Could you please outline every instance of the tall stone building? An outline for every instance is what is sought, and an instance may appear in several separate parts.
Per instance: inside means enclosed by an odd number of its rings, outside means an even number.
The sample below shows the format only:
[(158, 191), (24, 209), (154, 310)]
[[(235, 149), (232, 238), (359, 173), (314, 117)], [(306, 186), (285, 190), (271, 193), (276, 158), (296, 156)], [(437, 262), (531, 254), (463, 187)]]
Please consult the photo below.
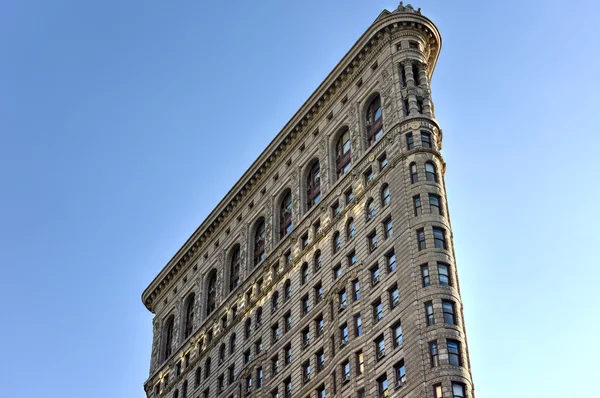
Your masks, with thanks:
[(143, 303), (154, 315), (150, 375), (144, 386), (148, 398), (316, 397), (341, 397), (474, 398), (474, 394), (444, 182), (445, 164), (441, 155), (442, 132), (435, 118), (429, 83), (441, 48), (441, 38), (436, 26), (417, 9), (402, 4), (391, 13), (385, 9), (142, 294)]

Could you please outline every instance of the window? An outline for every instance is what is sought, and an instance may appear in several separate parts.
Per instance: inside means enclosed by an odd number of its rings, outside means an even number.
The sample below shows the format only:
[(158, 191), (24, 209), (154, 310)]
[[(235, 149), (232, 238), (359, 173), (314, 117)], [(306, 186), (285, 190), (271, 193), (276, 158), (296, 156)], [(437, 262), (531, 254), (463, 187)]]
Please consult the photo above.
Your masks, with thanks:
[(417, 49), (417, 51), (420, 47), (419, 48), (419, 43), (415, 41), (409, 41), (409, 48), (412, 49)]
[(304, 250), (308, 245), (308, 233), (305, 233), (301, 238), (301, 249)]
[(413, 184), (417, 182), (418, 182), (418, 178), (417, 167), (415, 163), (411, 163), (409, 167), (410, 168), (410, 172), (411, 182)]
[(456, 325), (455, 311), (455, 307), (454, 302), (447, 300), (442, 300), (442, 307), (443, 313), (444, 323), (452, 325)]
[(183, 383), (182, 390), (182, 398), (187, 398), (188, 394), (188, 382), (186, 379)]
[(363, 374), (364, 372), (364, 355), (362, 350), (360, 350), (356, 353), (357, 373), (359, 374)]
[(388, 162), (386, 154), (384, 153), (379, 159), (379, 167), (380, 171), (386, 168), (388, 164)]
[(321, 198), (320, 175), (320, 165), (318, 160), (314, 160), (309, 170), (307, 177), (307, 210), (311, 208), (319, 202)]
[(395, 255), (395, 251), (393, 250), (392, 249), (386, 256), (386, 260), (388, 271), (388, 272), (392, 272), (396, 270), (397, 266)]
[(389, 185), (385, 184), (384, 184), (381, 195), (382, 201), (382, 207), (383, 207), (387, 206), (390, 202), (390, 190)]
[(275, 355), (271, 360), (271, 372), (273, 376), (277, 375), (279, 372), (279, 362), (278, 355)]
[(376, 96), (371, 102), (367, 110), (366, 118), (367, 134), (367, 138), (368, 146), (370, 146), (380, 139), (383, 134), (382, 112), (381, 105), (380, 97)]
[(403, 340), (402, 327), (400, 322), (396, 322), (392, 327), (393, 343), (394, 348), (396, 348), (402, 345)]
[(444, 263), (437, 263), (439, 281), (440, 285), (449, 286), (453, 285), (451, 283), (449, 265)]
[(191, 293), (186, 300), (186, 311), (185, 320), (184, 339), (187, 339), (191, 334), (193, 330), (194, 315), (194, 311), (195, 293)]
[(225, 358), (226, 350), (226, 346), (223, 342), (220, 346), (219, 351), (219, 363), (221, 363)]
[(209, 397), (209, 393), (210, 389), (208, 388), (206, 388), (203, 393), (203, 398), (207, 398)]
[(309, 383), (310, 379), (310, 362), (308, 361), (302, 365), (303, 384)]
[(291, 264), (293, 260), (293, 256), (292, 255), (291, 250), (289, 250), (284, 254), (284, 258), (285, 266), (287, 269)]
[(357, 394), (357, 398), (366, 398), (366, 394), (365, 389), (361, 389), (359, 390), (358, 390)]
[(344, 310), (347, 306), (347, 296), (346, 291), (347, 290), (343, 289), (342, 290), (338, 292), (339, 305), (339, 309), (342, 310)]
[(373, 231), (368, 237), (369, 249), (372, 253), (377, 247), (377, 236), (375, 231)]
[(408, 99), (404, 99), (403, 101), (403, 105), (405, 116), (409, 116), (410, 110), (409, 103)]
[(202, 368), (200, 367), (198, 367), (195, 372), (195, 384), (194, 382), (195, 387), (198, 387), (201, 381)]
[(315, 319), (315, 324), (316, 336), (317, 338), (322, 336), (324, 329), (324, 320), (322, 315), (321, 315)]
[(272, 391), (271, 394), (271, 398), (279, 398), (279, 394), (277, 389), (276, 389)]
[(384, 374), (377, 379), (377, 387), (378, 385), (377, 393), (377, 397), (380, 398), (386, 398), (389, 396), (388, 389), (388, 383), (387, 376), (388, 375)]
[(331, 207), (331, 209), (333, 217), (335, 217), (340, 214), (342, 209), (339, 201), (335, 201)]
[(375, 217), (376, 213), (374, 200), (371, 198), (369, 198), (367, 202), (367, 219), (371, 219)]
[(445, 236), (445, 230), (441, 228), (435, 227), (433, 227), (434, 245), (435, 249), (436, 248), (446, 249)]
[(322, 232), (320, 220), (318, 220), (313, 224), (314, 234), (316, 235), (320, 234)]
[(317, 366), (316, 364), (317, 372), (323, 371), (322, 370), (324, 369), (325, 365), (325, 359), (324, 350), (322, 349), (316, 353), (316, 360)]
[(354, 195), (351, 187), (349, 190), (345, 192), (346, 206), (354, 201)]
[(429, 198), (430, 209), (431, 213), (441, 215), (443, 215), (441, 204), (441, 199), (439, 195), (432, 194), (428, 194)]
[(288, 311), (284, 316), (284, 330), (286, 333), (291, 329), (292, 325), (291, 313)]
[(418, 250), (420, 251), (426, 249), (426, 245), (424, 229), (421, 228), (416, 231), (418, 244)]
[(448, 339), (447, 342), (448, 356), (449, 364), (455, 366), (462, 366), (462, 364), (460, 352), (460, 342), (453, 340)]
[(262, 339), (258, 339), (255, 343), (255, 355), (259, 355), (263, 350)]
[(232, 385), (235, 380), (235, 365), (231, 365), (228, 369), (228, 385)]
[(389, 290), (388, 290), (390, 302), (390, 308), (394, 308), (400, 304), (399, 290), (396, 284)]
[(428, 346), (429, 346), (430, 360), (430, 364), (431, 368), (439, 366), (439, 352), (437, 344), (437, 341), (431, 341), (433, 342), (429, 342)]
[(274, 291), (273, 295), (271, 300), (272, 312), (275, 312), (279, 307), (279, 293), (278, 291)]
[(280, 239), (287, 235), (291, 231), (292, 227), (292, 195), (290, 190), (287, 190), (284, 194), (280, 204)]
[(206, 316), (210, 315), (216, 308), (216, 289), (217, 277), (216, 270), (212, 270), (208, 280), (207, 289), (207, 305)]
[(205, 362), (205, 379), (209, 377), (210, 376), (211, 368), (211, 359), (212, 358), (208, 357)]
[(322, 262), (321, 251), (319, 250), (317, 250), (314, 257), (314, 268), (315, 272), (318, 272), (321, 268)]
[(342, 365), (342, 382), (345, 383), (349, 382), (350, 380), (350, 363), (347, 359)]
[(410, 150), (414, 149), (414, 145), (413, 134), (411, 133), (410, 133), (406, 134), (407, 149)]
[(247, 318), (245, 322), (244, 330), (245, 332), (245, 337), (246, 339), (250, 338), (251, 332), (251, 319), (249, 318)]
[(432, 148), (431, 134), (427, 132), (421, 131), (421, 139), (422, 147), (425, 148)]
[(229, 285), (229, 290), (232, 291), (239, 285), (240, 281), (240, 246), (237, 244), (232, 253), (230, 264)]
[(255, 232), (254, 241), (254, 265), (256, 265), (262, 261), (265, 257), (265, 222), (262, 217), (257, 224)]
[(326, 398), (325, 386), (323, 385), (321, 385), (317, 390), (317, 398)]
[(339, 231), (336, 231), (333, 236), (333, 252), (334, 254), (338, 252), (341, 247), (341, 237)]
[(373, 181), (374, 177), (374, 175), (373, 171), (371, 167), (369, 167), (363, 174), (366, 182), (367, 184)]
[(434, 325), (435, 323), (433, 308), (433, 305), (431, 301), (427, 301), (426, 303), (425, 301), (425, 307), (426, 325), (429, 326)]
[(391, 217), (388, 217), (384, 222), (384, 236), (386, 239), (392, 237), (393, 235), (393, 223)]
[(309, 267), (308, 263), (304, 263), (302, 266), (301, 271), (301, 284), (305, 284), (308, 282), (309, 276)]
[(322, 301), (323, 295), (323, 291), (321, 282), (314, 286), (315, 300), (317, 304)]
[(340, 177), (350, 169), (351, 165), (351, 148), (350, 133), (348, 129), (349, 128), (345, 128), (340, 135), (336, 143), (336, 173), (338, 178)]
[(263, 311), (262, 307), (258, 307), (256, 311), (256, 327), (258, 330), (262, 324)]
[(263, 375), (262, 367), (259, 367), (256, 372), (257, 378), (256, 384), (257, 388), (261, 388), (262, 387)]
[(413, 196), (413, 202), (414, 212), (415, 216), (422, 214), (422, 210), (421, 201), (420, 195), (415, 195), (417, 196)]
[(343, 346), (349, 342), (349, 331), (347, 323), (344, 323), (340, 328), (340, 332), (341, 346)]
[(452, 398), (466, 398), (465, 387), (465, 385), (461, 383), (453, 382), (452, 383)]
[(406, 383), (406, 370), (403, 358), (394, 366), (396, 381), (396, 386), (400, 386)]
[(424, 264), (426, 265), (421, 265), (421, 272), (423, 288), (424, 287), (430, 286), (430, 277), (429, 272), (428, 265)]
[(252, 389), (252, 378), (251, 376), (247, 376), (246, 379), (246, 395), (249, 395), (251, 393)]
[(224, 375), (220, 375), (217, 380), (217, 393), (219, 394), (223, 392), (224, 388)]
[(285, 356), (285, 357), (284, 361), (285, 365), (289, 365), (292, 361), (292, 349), (290, 344), (289, 344), (284, 348)]
[(347, 223), (346, 228), (346, 235), (348, 240), (352, 239), (355, 235), (355, 229), (354, 222), (353, 218), (350, 218)]
[(433, 385), (433, 398), (443, 398), (442, 385), (440, 384), (437, 384)]
[(377, 264), (370, 269), (371, 278), (371, 282), (373, 286), (380, 282), (380, 271), (378, 266)]
[(360, 298), (360, 283), (358, 279), (357, 279), (352, 282), (353, 286), (353, 289), (354, 301), (358, 301)]
[(342, 268), (340, 263), (333, 268), (333, 277), (334, 279), (338, 279), (342, 274)]
[(420, 79), (418, 65), (415, 63), (413, 63), (412, 66), (412, 72), (414, 83), (417, 86), (421, 85), (420, 84)]
[(304, 315), (308, 313), (310, 310), (310, 303), (308, 295), (307, 295), (303, 297), (301, 301), (302, 301), (302, 312)]
[(428, 181), (437, 182), (437, 177), (435, 167), (433, 163), (431, 162), (426, 162), (425, 164), (425, 168), (426, 180)]
[(273, 344), (277, 342), (279, 340), (280, 334), (278, 323), (275, 323), (272, 327), (271, 329), (272, 341)]
[(173, 394), (173, 398), (179, 398), (179, 391), (176, 389)]
[(302, 344), (304, 348), (308, 347), (308, 346), (310, 343), (310, 330), (307, 326), (302, 332)]
[(355, 264), (357, 260), (356, 257), (355, 251), (352, 251), (347, 257), (348, 262), (348, 266), (351, 267)]
[(385, 343), (384, 336), (382, 333), (375, 341), (376, 354), (376, 358), (379, 360), (383, 358), (385, 355)]
[(374, 321), (375, 323), (379, 321), (383, 318), (383, 306), (380, 298), (377, 301), (373, 303), (373, 307)]
[(355, 330), (357, 338), (358, 337), (362, 336), (363, 332), (361, 316), (360, 314), (354, 316)]

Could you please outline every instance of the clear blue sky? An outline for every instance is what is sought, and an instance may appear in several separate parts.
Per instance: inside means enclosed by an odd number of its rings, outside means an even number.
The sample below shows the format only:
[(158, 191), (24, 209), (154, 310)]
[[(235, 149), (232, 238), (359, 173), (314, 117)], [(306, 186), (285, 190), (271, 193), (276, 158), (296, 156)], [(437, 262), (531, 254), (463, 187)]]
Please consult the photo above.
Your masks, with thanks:
[[(141, 304), (140, 293), (383, 9), (397, 7), (397, 1), (140, 1), (14, 0), (0, 4), (0, 286), (1, 396), (13, 398), (46, 397), (141, 398), (149, 366), (152, 315)], [(479, 398), (595, 396), (598, 390), (600, 346), (598, 233), (599, 159), (600, 132), (595, 118), (599, 109), (599, 2), (590, 1), (474, 1), (420, 0), (413, 3), (437, 24), (443, 36), (443, 48), (432, 83), (437, 116), (444, 130), (444, 155), (448, 165), (446, 176), (474, 378)]]

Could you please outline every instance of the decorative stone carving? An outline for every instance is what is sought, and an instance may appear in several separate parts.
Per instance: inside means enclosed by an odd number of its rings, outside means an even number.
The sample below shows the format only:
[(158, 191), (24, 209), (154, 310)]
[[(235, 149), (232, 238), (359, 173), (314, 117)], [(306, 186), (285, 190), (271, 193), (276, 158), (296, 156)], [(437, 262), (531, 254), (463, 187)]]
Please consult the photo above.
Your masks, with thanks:
[(175, 301), (174, 306), (174, 318), (173, 341), (173, 348), (175, 349), (179, 346), (180, 338), (181, 313), (182, 301), (181, 297)]
[(249, 243), (248, 241), (249, 225), (247, 224), (241, 228), (240, 233), (240, 277), (245, 278), (248, 273), (247, 269), (248, 265), (247, 255)]
[(414, 8), (411, 4), (406, 4), (408, 5), (404, 6), (402, 1), (401, 1), (397, 9), (398, 12), (411, 13), (413, 13), (421, 15), (421, 8), (418, 8), (416, 11)]
[(324, 197), (327, 193), (328, 190), (329, 172), (328, 152), (327, 137), (324, 137), (318, 145), (318, 154), (320, 165), (320, 182), (321, 196)]
[(272, 231), (273, 227), (272, 206), (272, 201), (266, 201), (265, 210), (264, 209), (265, 215), (265, 250), (270, 251), (272, 247)]

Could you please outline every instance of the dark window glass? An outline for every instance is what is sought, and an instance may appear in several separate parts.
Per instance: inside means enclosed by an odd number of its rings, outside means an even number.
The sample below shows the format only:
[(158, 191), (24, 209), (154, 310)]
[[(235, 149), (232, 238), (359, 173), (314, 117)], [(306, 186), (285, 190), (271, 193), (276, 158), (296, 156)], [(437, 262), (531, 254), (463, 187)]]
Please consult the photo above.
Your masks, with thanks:
[(416, 231), (418, 244), (418, 250), (420, 251), (426, 249), (426, 245), (424, 229), (420, 229)]
[(431, 134), (427, 132), (421, 132), (421, 137), (422, 147), (427, 148), (432, 148)]
[(426, 180), (429, 181), (437, 182), (437, 176), (436, 172), (435, 167), (432, 162), (426, 162), (425, 165)]
[(439, 284), (447, 286), (451, 285), (449, 266), (448, 264), (442, 263), (437, 264), (438, 268)]
[(415, 183), (418, 182), (418, 178), (417, 167), (415, 163), (413, 163), (409, 166), (410, 170), (411, 183)]
[(442, 228), (433, 227), (434, 245), (435, 249), (436, 248), (446, 249), (445, 236), (445, 232)]

